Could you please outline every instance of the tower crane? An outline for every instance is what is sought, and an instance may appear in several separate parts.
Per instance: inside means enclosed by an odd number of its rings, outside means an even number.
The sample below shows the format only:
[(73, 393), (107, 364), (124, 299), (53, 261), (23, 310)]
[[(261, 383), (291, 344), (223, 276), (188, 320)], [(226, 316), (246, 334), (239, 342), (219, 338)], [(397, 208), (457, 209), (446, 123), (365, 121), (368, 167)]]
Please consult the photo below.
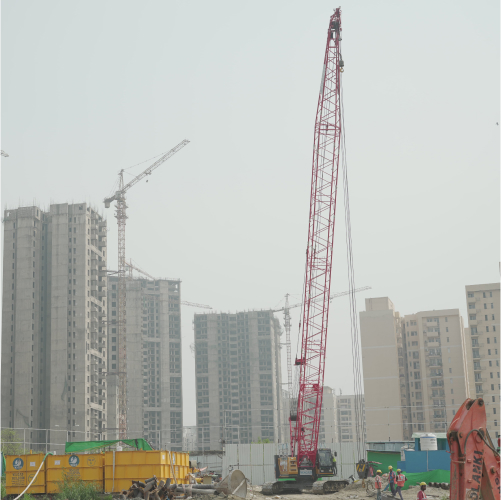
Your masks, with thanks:
[(117, 218), (118, 230), (118, 275), (119, 279), (118, 286), (118, 394), (119, 418), (119, 438), (127, 438), (127, 381), (126, 374), (127, 370), (126, 361), (126, 268), (127, 264), (125, 258), (125, 228), (127, 216), (126, 211), (127, 207), (125, 195), (127, 191), (145, 177), (149, 175), (157, 168), (188, 144), (189, 140), (184, 140), (169, 151), (125, 185), (123, 180), (124, 168), (119, 173), (119, 189), (110, 197), (104, 199), (105, 208), (109, 208), (112, 202), (116, 201), (116, 208), (115, 217)]
[(341, 74), (344, 68), (341, 52), (341, 9), (337, 8), (329, 19), (321, 85), (318, 100), (314, 136), (308, 237), (306, 251), (306, 262), (302, 308), (301, 339), (301, 352), (295, 363), (299, 368), (299, 385), (296, 410), (290, 414), (290, 457), (275, 456), (276, 481), (263, 484), (262, 493), (269, 495), (292, 489), (312, 488), (314, 493), (326, 493), (335, 492), (347, 485), (348, 481), (336, 480), (316, 481), (334, 475), (331, 449), (318, 449), (318, 439), (322, 405), (326, 347), (329, 313), (331, 277), (339, 163), (341, 150)]
[[(286, 335), (287, 362), (288, 378), (288, 388), (289, 398), (292, 398), (292, 372), (291, 339), (291, 326), (290, 309), (298, 307), (302, 305), (302, 302), (291, 305), (289, 305), (289, 294), (286, 294), (285, 299), (285, 306), (279, 309), (274, 310), (271, 312), (279, 312), (284, 311), (284, 324)], [(336, 298), (371, 289), (370, 285), (349, 291), (346, 291), (330, 295), (329, 302)], [(321, 298), (317, 298), (316, 301), (322, 300)]]

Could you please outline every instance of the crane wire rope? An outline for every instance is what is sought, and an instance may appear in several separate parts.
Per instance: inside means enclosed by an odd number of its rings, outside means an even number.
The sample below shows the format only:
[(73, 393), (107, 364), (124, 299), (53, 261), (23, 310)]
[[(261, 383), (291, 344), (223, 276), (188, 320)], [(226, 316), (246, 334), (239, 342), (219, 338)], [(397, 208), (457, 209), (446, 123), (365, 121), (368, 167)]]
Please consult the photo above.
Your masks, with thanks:
[(363, 385), (361, 361), (360, 348), (360, 337), (357, 312), (355, 292), (355, 284), (353, 252), (351, 229), (351, 217), (349, 199), (349, 190), (347, 168), (346, 142), (344, 113), (343, 92), (343, 86), (341, 80), (340, 87), (341, 140), (341, 160), (343, 175), (344, 205), (345, 207), (345, 222), (346, 244), (350, 298), (351, 337), (355, 401), (355, 415), (356, 447), (360, 459), (365, 459), (365, 440), (366, 428), (363, 407), (364, 403), (362, 394), (363, 390)]
[[(134, 176), (134, 174), (127, 172), (126, 171), (150, 161), (163, 155), (167, 153), (167, 151), (166, 151), (148, 159), (123, 169), (124, 173), (126, 173), (129, 175)], [(119, 177), (115, 182), (110, 193), (108, 197), (111, 198), (116, 191), (117, 191), (119, 181)]]

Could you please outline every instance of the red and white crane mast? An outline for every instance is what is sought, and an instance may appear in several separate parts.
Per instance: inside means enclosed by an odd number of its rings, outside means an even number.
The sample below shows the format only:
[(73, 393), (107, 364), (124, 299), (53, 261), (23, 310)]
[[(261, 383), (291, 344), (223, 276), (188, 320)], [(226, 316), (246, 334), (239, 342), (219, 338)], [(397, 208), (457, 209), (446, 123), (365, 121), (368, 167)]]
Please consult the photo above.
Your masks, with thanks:
[(291, 437), (291, 454), (296, 455), (298, 466), (315, 465), (322, 403), (332, 264), (332, 258), (340, 151), (341, 129), (340, 94), (340, 80), (344, 65), (341, 55), (341, 10), (337, 7), (329, 22), (323, 70), (315, 124), (308, 239), (303, 303), (301, 357), (295, 361), (300, 366), (298, 399), (296, 420), (291, 417), (290, 425)]

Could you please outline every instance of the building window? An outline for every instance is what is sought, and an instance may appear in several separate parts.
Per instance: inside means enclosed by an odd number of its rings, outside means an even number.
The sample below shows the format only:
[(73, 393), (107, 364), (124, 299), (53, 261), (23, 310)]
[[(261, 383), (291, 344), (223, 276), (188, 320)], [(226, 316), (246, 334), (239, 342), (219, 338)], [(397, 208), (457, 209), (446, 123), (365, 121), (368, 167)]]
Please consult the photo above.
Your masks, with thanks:
[(469, 309), (475, 309), (475, 303), (469, 303), (468, 305)]
[(470, 314), (469, 317), (470, 320), (476, 320), (476, 314)]
[(468, 298), (473, 298), (474, 296), (473, 292), (468, 292)]

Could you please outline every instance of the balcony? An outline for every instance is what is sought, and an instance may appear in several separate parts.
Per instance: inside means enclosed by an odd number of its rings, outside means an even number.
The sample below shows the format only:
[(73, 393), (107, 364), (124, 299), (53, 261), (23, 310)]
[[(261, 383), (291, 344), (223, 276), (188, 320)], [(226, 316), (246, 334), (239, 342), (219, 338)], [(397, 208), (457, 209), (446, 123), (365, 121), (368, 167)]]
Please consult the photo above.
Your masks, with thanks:
[(445, 386), (444, 385), (444, 381), (442, 380), (434, 380), (430, 382), (432, 383), (427, 384), (429, 385), (428, 386), (433, 388), (437, 387), (437, 388)]
[(433, 339), (429, 341), (428, 342), (427, 347), (431, 349), (435, 348), (439, 348), (441, 347), (441, 343), (439, 338), (438, 340)]

